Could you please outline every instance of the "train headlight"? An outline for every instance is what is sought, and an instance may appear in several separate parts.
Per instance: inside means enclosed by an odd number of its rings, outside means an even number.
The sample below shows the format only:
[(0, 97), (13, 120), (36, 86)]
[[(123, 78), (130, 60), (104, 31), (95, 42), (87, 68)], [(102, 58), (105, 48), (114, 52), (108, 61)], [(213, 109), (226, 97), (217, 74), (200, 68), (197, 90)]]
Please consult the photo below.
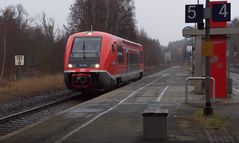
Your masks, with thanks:
[(101, 66), (99, 64), (95, 64), (95, 68), (99, 68)]
[(72, 64), (68, 64), (68, 68), (73, 68), (73, 65)]

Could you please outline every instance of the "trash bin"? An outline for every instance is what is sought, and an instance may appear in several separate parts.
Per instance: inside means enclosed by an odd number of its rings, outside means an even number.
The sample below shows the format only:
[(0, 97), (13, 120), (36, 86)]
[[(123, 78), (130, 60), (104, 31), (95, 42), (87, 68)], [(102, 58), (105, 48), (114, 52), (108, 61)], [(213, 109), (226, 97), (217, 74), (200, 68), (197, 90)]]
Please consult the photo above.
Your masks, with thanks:
[(166, 109), (162, 109), (154, 110), (150, 109), (149, 111), (148, 109), (143, 112), (143, 132), (144, 140), (153, 141), (159, 141), (166, 140), (167, 138), (167, 124), (168, 110)]

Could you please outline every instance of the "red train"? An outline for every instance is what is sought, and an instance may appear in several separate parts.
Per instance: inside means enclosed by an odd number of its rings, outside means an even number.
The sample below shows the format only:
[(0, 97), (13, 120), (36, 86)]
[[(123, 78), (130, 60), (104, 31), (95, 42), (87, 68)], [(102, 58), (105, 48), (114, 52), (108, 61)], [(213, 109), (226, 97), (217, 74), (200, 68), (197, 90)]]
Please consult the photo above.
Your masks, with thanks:
[(68, 88), (72, 90), (95, 90), (109, 89), (114, 87), (123, 82), (129, 81), (133, 79), (141, 78), (143, 76), (144, 66), (144, 57), (143, 48), (140, 44), (132, 42), (104, 32), (89, 31), (87, 32), (82, 32), (71, 35), (68, 40), (66, 47), (64, 61), (64, 75), (65, 83)]

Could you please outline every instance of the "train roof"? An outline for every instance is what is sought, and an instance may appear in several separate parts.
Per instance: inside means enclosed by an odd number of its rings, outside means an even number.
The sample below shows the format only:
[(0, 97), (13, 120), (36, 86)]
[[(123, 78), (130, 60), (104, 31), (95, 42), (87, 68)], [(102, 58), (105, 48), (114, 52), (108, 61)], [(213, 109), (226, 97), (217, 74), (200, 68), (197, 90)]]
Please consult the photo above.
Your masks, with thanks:
[(104, 32), (98, 31), (86, 31), (82, 32), (79, 32), (71, 35), (74, 36), (105, 36), (114, 37), (112, 38), (122, 40), (122, 43), (128, 45), (136, 45), (142, 47), (142, 45), (138, 43), (131, 41), (128, 40), (114, 35)]

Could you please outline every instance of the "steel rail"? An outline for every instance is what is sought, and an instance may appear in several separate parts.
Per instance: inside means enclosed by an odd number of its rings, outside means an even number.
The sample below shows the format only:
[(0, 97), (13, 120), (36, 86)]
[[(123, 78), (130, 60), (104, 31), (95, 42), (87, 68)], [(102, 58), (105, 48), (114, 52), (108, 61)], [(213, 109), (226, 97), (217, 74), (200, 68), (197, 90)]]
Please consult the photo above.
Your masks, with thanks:
[(23, 111), (10, 115), (9, 115), (5, 117), (0, 118), (0, 122), (4, 122), (8, 121), (12, 119), (14, 119), (21, 116), (34, 112), (38, 110), (39, 110), (55, 105), (62, 103), (60, 102), (65, 102), (65, 101), (73, 99), (79, 96), (79, 94), (76, 94), (78, 95), (74, 95), (69, 97), (62, 98), (58, 100), (52, 102), (39, 106)]

